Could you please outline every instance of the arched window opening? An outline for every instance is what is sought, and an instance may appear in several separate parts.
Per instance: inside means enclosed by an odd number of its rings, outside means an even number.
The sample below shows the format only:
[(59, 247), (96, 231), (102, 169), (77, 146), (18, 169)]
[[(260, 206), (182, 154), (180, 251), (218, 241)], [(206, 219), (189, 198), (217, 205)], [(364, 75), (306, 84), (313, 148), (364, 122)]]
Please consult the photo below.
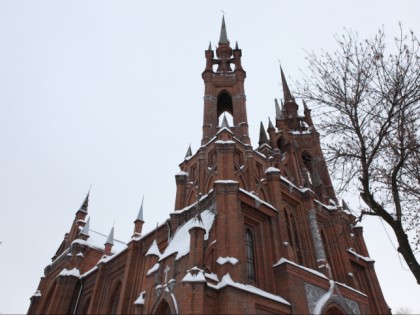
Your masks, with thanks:
[(110, 314), (117, 314), (117, 309), (120, 297), (121, 288), (121, 284), (122, 283), (118, 282), (111, 297), (110, 306)]
[(218, 126), (221, 128), (224, 117), (226, 117), (227, 122), (229, 127), (230, 127), (234, 126), (233, 121), (233, 117), (230, 112), (226, 111), (225, 111), (221, 113), (218, 119)]
[(223, 112), (227, 112), (233, 115), (233, 107), (232, 98), (230, 94), (226, 91), (224, 91), (220, 93), (217, 99), (217, 117), (220, 117)]
[(255, 265), (254, 243), (252, 232), (248, 229), (246, 229), (245, 235), (246, 249), (247, 267), (247, 271), (248, 279), (254, 281), (256, 280)]
[(284, 139), (285, 138), (281, 137), (277, 140), (277, 144), (278, 150), (279, 148), (282, 152), (282, 149), (285, 145), (286, 144)]
[(309, 185), (313, 185), (313, 181), (312, 177), (313, 171), (312, 157), (308, 152), (304, 151), (302, 154), (302, 160), (304, 164), (305, 170), (305, 174), (303, 174), (305, 179)]

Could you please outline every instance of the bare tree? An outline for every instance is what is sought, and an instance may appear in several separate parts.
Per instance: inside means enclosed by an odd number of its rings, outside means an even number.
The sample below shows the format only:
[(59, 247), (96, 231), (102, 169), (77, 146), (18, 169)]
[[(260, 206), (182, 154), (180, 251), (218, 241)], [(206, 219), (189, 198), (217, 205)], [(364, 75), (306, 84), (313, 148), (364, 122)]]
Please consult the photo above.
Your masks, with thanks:
[(419, 41), (413, 32), (405, 36), (400, 24), (400, 33), (394, 41), (393, 53), (389, 53), (384, 32), (380, 29), (374, 38), (360, 41), (355, 33), (347, 30), (343, 36), (335, 36), (339, 47), (334, 53), (323, 52), (320, 54), (308, 53), (309, 71), (305, 76), (304, 82), (298, 83), (299, 95), (308, 100), (312, 100), (323, 109), (320, 118), (320, 131), (324, 133), (329, 143), (326, 147), (325, 155), (334, 177), (339, 183), (339, 191), (347, 190), (356, 185), (365, 204), (360, 211), (359, 221), (366, 215), (379, 217), (391, 227), (398, 241), (398, 251), (405, 260), (416, 280), (420, 285), (420, 266), (415, 256), (420, 250), (420, 117), (420, 72)]
[(413, 312), (411, 308), (404, 306), (399, 307), (397, 310), (396, 310), (394, 314), (397, 315), (404, 315), (413, 314)]

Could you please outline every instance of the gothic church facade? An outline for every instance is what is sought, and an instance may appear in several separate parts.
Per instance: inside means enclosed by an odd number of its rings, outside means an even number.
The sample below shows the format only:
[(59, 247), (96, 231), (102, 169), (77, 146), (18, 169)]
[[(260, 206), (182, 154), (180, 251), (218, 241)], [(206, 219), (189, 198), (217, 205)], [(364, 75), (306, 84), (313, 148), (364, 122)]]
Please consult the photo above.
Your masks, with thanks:
[[(386, 314), (390, 313), (382, 293), (374, 268), (374, 262), (369, 256), (363, 237), (362, 227), (354, 224), (355, 219), (345, 206), (338, 203), (321, 149), (319, 135), (311, 119), (311, 111), (303, 101), (303, 116), (298, 111), (299, 106), (289, 89), (282, 69), (281, 74), (284, 97), (280, 103), (275, 102), (276, 116), (273, 124), (270, 120), (266, 131), (261, 122), (258, 147), (253, 149), (249, 138), (244, 85), (246, 75), (241, 62), (242, 51), (237, 46), (231, 47), (223, 19), (218, 46), (214, 51), (211, 46), (205, 52), (206, 65), (202, 76), (205, 86), (203, 123), (201, 147), (194, 154), (189, 149), (176, 177), (175, 208), (166, 221), (150, 233), (143, 234), (143, 205), (134, 223), (133, 235), (128, 244), (115, 240), (113, 230), (107, 235), (95, 232), (90, 227), (88, 216), (89, 193), (76, 215), (70, 229), (44, 273), (36, 292), (31, 298), (28, 314)], [(229, 125), (226, 119), (219, 119), (226, 111), (233, 117), (233, 124)]]

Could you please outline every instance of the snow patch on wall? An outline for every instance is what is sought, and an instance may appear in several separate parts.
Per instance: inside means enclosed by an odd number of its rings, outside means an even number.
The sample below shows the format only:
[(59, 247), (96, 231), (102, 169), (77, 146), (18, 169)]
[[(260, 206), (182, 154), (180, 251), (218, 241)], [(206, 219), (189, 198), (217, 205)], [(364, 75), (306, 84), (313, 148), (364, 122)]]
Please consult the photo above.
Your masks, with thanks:
[(233, 265), (235, 265), (240, 261), (236, 258), (232, 257), (219, 257), (216, 262), (220, 265), (225, 265), (223, 264), (229, 263)]
[(145, 301), (145, 297), (146, 291), (144, 291), (140, 293), (139, 297), (135, 300), (134, 304), (137, 305), (144, 305)]

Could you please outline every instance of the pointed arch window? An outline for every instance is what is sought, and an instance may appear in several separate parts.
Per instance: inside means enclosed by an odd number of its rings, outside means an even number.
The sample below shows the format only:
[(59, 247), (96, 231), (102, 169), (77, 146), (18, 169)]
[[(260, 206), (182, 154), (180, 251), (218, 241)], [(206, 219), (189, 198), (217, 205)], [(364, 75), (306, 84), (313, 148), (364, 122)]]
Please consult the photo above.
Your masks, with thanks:
[(246, 253), (247, 265), (247, 271), (248, 279), (254, 281), (256, 280), (255, 262), (254, 241), (253, 235), (250, 229), (246, 229), (245, 234)]

